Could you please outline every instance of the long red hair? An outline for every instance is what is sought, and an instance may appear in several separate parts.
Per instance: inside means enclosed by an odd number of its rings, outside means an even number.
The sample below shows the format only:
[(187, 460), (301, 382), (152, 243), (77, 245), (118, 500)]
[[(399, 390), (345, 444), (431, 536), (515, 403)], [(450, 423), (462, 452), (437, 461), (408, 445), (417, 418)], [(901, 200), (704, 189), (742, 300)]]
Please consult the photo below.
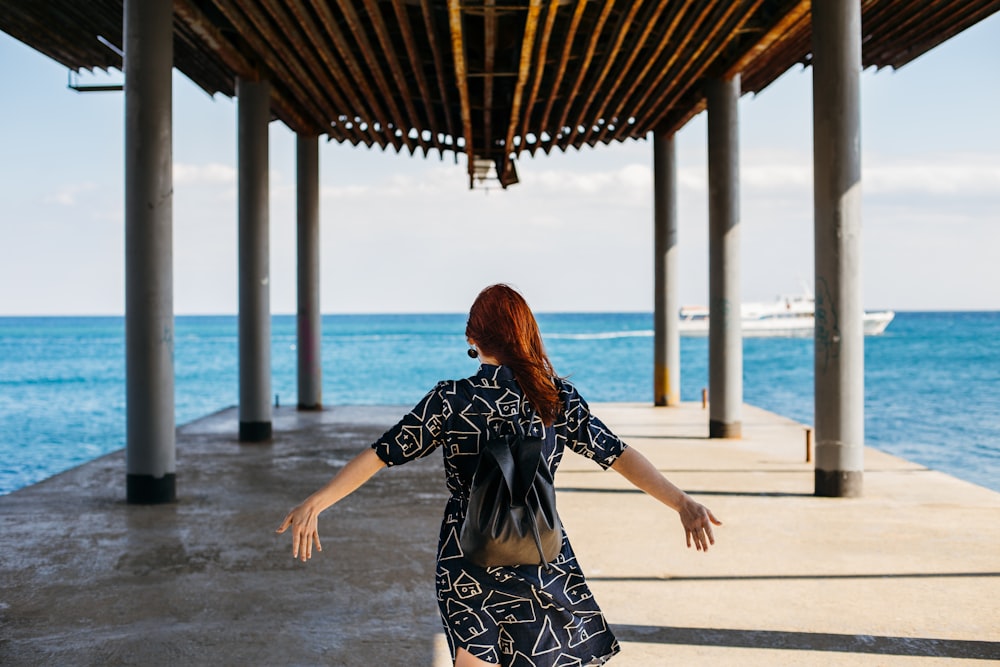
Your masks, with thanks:
[(495, 284), (482, 290), (471, 307), (466, 329), (466, 337), (473, 340), (484, 354), (495, 358), (502, 364), (510, 368), (530, 403), (539, 414), (546, 425), (551, 425), (561, 410), (561, 398), (554, 382), (555, 372), (545, 350), (535, 317), (521, 294), (506, 284)]

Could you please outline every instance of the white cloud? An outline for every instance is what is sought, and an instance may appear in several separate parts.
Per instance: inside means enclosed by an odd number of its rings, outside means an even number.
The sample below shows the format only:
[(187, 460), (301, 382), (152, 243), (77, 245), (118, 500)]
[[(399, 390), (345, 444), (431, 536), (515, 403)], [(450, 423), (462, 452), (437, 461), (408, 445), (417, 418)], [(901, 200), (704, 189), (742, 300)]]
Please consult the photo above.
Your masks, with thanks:
[(64, 186), (58, 190), (46, 200), (65, 206), (73, 206), (77, 204), (79, 195), (96, 190), (98, 185), (90, 181), (84, 183), (72, 184)]
[[(862, 163), (862, 189), (865, 194), (906, 196), (916, 194), (953, 197), (972, 196), (1000, 196), (1000, 156), (953, 154), (949, 155), (927, 156), (910, 160), (888, 159), (881, 156), (864, 156)], [(813, 186), (813, 160), (809, 155), (751, 154), (741, 159), (740, 184), (744, 195), (751, 196), (779, 191), (785, 194), (804, 192), (811, 194)], [(707, 190), (707, 168), (683, 167), (679, 169), (678, 181), (681, 187), (700, 192)]]
[(198, 184), (205, 185), (232, 185), (236, 183), (236, 169), (229, 165), (214, 163), (199, 165), (179, 163), (175, 162), (173, 166), (173, 180), (175, 186), (180, 185)]
[(975, 155), (947, 155), (931, 160), (927, 159), (889, 162), (875, 159), (870, 167), (863, 168), (863, 187), (866, 192), (881, 194), (905, 194), (918, 193), (955, 196), (991, 195), (995, 197), (1000, 193), (1000, 156)]
[(321, 200), (354, 199), (360, 199), (369, 195), (373, 189), (371, 186), (359, 185), (346, 185), (342, 186), (322, 186), (320, 192)]
[(629, 164), (613, 170), (583, 172), (568, 170), (543, 170), (526, 174), (523, 178), (523, 183), (535, 185), (542, 190), (562, 196), (596, 195), (617, 196), (632, 196), (649, 191), (652, 181), (652, 171), (647, 165)]
[(766, 190), (779, 189), (783, 190), (807, 188), (811, 190), (813, 183), (812, 164), (778, 163), (753, 164), (743, 168), (740, 175), (741, 185), (749, 190)]

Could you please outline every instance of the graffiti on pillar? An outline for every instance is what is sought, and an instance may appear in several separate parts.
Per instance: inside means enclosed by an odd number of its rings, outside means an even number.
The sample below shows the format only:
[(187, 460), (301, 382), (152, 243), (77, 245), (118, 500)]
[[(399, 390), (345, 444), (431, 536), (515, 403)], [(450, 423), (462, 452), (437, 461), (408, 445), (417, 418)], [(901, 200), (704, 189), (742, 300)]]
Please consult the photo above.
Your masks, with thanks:
[(731, 305), (729, 300), (723, 297), (717, 297), (710, 300), (710, 320), (717, 317), (722, 328), (727, 329), (730, 324), (732, 315), (731, 310)]
[(163, 327), (160, 340), (160, 343), (166, 347), (170, 358), (171, 363), (174, 363), (174, 339), (172, 326), (166, 323)]
[(826, 371), (831, 360), (839, 357), (841, 335), (839, 327), (839, 318), (828, 283), (824, 277), (817, 277), (817, 285), (814, 314), (815, 320), (815, 342), (817, 349), (817, 357), (822, 359), (822, 372)]

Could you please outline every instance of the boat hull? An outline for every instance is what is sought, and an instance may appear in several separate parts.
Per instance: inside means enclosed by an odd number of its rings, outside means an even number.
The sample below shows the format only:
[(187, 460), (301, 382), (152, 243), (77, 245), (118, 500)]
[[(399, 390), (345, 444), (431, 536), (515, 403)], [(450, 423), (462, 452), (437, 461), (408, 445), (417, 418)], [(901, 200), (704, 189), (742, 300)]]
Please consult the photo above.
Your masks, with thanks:
[[(757, 302), (743, 303), (740, 309), (742, 336), (747, 337), (808, 337), (813, 335), (815, 330), (815, 298), (809, 292), (800, 295), (780, 296), (772, 302)], [(709, 309), (705, 306), (685, 306), (679, 310), (679, 323), (680, 333), (685, 336), (707, 336), (709, 328)], [(864, 313), (864, 335), (881, 335), (894, 318), (895, 313), (889, 310), (879, 311), (868, 311)]]
[[(741, 328), (743, 337), (809, 337), (814, 335), (815, 319), (812, 314), (806, 315), (800, 314), (793, 318), (766, 318), (742, 319)], [(892, 311), (865, 312), (864, 325), (864, 336), (882, 335), (896, 314)], [(681, 335), (689, 337), (708, 336), (708, 317), (694, 320), (686, 320), (682, 317), (679, 326)]]

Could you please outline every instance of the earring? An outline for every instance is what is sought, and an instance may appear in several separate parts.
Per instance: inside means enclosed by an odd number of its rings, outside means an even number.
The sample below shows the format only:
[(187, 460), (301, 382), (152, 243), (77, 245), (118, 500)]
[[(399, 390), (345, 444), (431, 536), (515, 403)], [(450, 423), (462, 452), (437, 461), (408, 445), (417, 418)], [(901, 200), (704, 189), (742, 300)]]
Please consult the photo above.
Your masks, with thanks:
[(474, 348), (470, 347), (467, 351), (467, 353), (469, 357), (474, 359), (478, 357), (479, 355), (478, 351)]

